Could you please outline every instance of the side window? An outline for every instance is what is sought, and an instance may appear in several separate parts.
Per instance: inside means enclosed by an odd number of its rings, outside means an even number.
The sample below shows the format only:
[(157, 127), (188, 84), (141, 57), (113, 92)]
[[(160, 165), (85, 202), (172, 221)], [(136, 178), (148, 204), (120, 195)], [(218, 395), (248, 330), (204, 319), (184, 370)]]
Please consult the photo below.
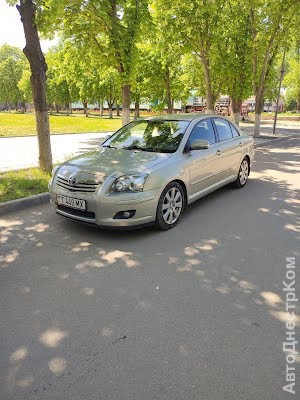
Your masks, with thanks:
[(232, 136), (235, 137), (239, 137), (240, 135), (237, 129), (231, 124), (230, 125), (232, 133)]
[(204, 119), (206, 120), (202, 120), (199, 122), (197, 124), (193, 129), (190, 135), (189, 140), (190, 146), (195, 140), (199, 139), (206, 140), (211, 144), (215, 143), (216, 139), (213, 126), (211, 120), (209, 119)]
[(219, 140), (222, 141), (227, 140), (232, 138), (232, 134), (229, 122), (223, 119), (218, 118), (214, 118), (214, 120), (217, 130), (219, 136)]

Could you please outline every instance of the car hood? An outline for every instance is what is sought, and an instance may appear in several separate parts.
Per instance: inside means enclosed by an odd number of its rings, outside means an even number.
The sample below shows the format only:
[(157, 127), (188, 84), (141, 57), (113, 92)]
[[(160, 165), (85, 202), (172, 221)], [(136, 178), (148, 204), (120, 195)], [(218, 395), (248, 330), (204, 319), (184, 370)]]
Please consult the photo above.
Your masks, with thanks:
[(71, 173), (81, 173), (85, 172), (89, 174), (95, 174), (98, 178), (102, 177), (101, 181), (106, 177), (113, 175), (118, 176), (131, 173), (149, 173), (154, 166), (169, 159), (172, 155), (169, 153), (158, 153), (142, 151), (107, 148), (100, 148), (99, 150), (87, 153), (74, 158), (63, 164), (59, 169), (59, 173), (67, 176)]

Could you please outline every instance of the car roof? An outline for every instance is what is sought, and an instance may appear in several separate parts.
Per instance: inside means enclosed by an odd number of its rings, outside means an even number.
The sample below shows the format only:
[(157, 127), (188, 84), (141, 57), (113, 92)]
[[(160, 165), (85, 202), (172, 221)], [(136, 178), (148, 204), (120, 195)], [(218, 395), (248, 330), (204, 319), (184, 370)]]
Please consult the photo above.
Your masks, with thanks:
[(201, 119), (206, 118), (215, 117), (218, 115), (205, 114), (185, 113), (176, 113), (174, 114), (170, 114), (160, 115), (152, 117), (146, 119), (153, 121), (169, 121), (167, 120), (176, 121), (191, 121), (197, 118)]

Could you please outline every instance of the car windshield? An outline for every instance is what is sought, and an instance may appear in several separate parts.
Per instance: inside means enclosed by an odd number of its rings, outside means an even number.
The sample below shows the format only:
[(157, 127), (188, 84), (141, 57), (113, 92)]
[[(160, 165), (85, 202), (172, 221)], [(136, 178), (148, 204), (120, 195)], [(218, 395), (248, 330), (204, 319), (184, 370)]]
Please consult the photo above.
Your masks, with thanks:
[(181, 141), (185, 131), (189, 123), (188, 121), (162, 120), (145, 120), (141, 121), (135, 121), (125, 126), (118, 131), (102, 145), (105, 147), (120, 148), (127, 150), (135, 150), (167, 153), (176, 151)]

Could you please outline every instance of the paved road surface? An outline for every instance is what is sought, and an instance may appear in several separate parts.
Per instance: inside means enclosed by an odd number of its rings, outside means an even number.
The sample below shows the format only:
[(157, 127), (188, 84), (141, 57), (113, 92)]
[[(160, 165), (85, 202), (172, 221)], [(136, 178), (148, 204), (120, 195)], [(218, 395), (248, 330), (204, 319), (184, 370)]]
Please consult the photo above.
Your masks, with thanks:
[(148, 399), (183, 400), (245, 400), (282, 400), (291, 398), (282, 391), (285, 380), (285, 356), (282, 351), (282, 343), (285, 339), (285, 305), (283, 301), (282, 284), (285, 274), (285, 257), (299, 256), (297, 238), (299, 231), (296, 220), (299, 203), (299, 139), (289, 139), (257, 151), (256, 162), (248, 185), (242, 191), (225, 188), (199, 201), (188, 209), (181, 223), (172, 231), (160, 232), (150, 229), (126, 233), (100, 230), (60, 218), (46, 205), (11, 215), (1, 220), (0, 293), (1, 298), (0, 385), (1, 400), (141, 400)]
[[(38, 165), (38, 150), (37, 137), (33, 136), (29, 137), (0, 138), (0, 172), (22, 168), (26, 168)], [(53, 159), (53, 163), (58, 163), (63, 161), (68, 158), (96, 148), (99, 144), (102, 138), (106, 136), (108, 132), (103, 133), (92, 133), (78, 134), (56, 135), (51, 135), (51, 140)], [(279, 121), (279, 125), (277, 133), (284, 134), (300, 134), (300, 123), (295, 121), (289, 122)], [(261, 134), (272, 133), (272, 125), (269, 123), (263, 123), (261, 130)], [(248, 123), (241, 126), (248, 132), (253, 133), (253, 124)]]
[[(38, 144), (36, 136), (32, 136), (28, 137), (0, 138), (0, 172), (5, 171), (36, 166), (38, 165)], [(91, 133), (77, 134), (51, 135), (51, 143), (53, 158), (53, 163), (58, 163), (68, 158), (85, 152), (97, 147), (101, 141), (101, 138), (105, 137), (109, 132), (103, 133)]]

